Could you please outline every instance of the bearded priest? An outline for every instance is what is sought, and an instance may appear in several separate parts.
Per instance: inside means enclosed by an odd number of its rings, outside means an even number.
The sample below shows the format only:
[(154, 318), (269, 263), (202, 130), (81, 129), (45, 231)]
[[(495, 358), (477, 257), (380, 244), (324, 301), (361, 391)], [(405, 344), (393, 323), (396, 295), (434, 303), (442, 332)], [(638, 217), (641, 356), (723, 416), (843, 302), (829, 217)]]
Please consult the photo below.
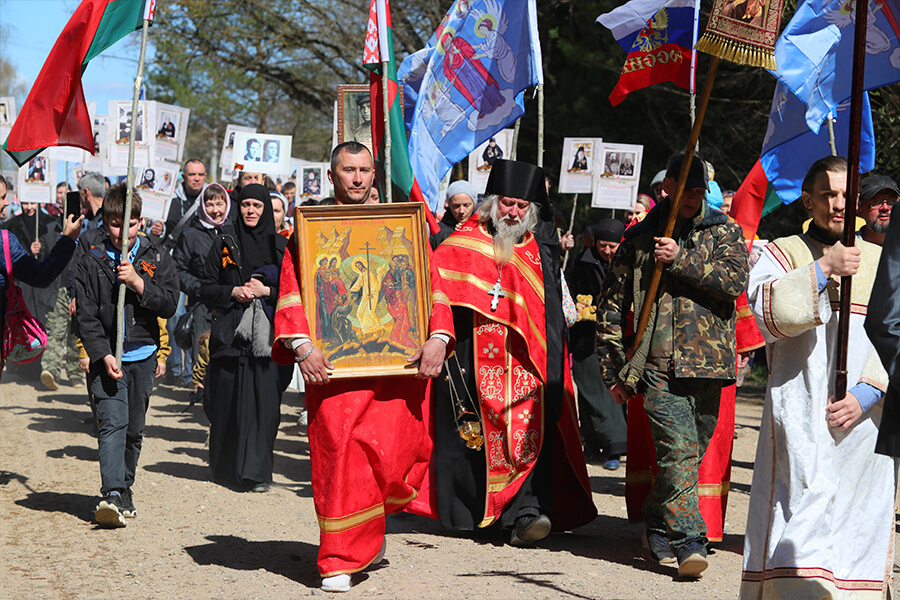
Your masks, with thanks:
[(495, 527), (511, 530), (511, 545), (531, 546), (554, 530), (568, 530), (590, 522), (596, 516), (580, 439), (571, 378), (564, 339), (559, 242), (542, 169), (523, 162), (497, 160), (492, 168), (483, 203), (467, 222), (459, 225), (434, 254), (453, 315), (457, 345), (436, 382), (432, 499), (443, 527), (461, 530)]

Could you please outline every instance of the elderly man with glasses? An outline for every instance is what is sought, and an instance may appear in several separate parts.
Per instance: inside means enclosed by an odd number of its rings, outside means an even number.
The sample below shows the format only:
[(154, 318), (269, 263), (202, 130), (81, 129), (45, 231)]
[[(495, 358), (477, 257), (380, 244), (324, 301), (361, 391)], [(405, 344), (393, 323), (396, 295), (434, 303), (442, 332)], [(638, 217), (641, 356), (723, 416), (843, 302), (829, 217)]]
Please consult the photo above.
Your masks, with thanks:
[(858, 204), (858, 214), (867, 223), (859, 230), (858, 235), (869, 242), (882, 246), (890, 223), (891, 209), (900, 197), (900, 189), (895, 181), (888, 176), (880, 175), (872, 175), (862, 180), (860, 190)]

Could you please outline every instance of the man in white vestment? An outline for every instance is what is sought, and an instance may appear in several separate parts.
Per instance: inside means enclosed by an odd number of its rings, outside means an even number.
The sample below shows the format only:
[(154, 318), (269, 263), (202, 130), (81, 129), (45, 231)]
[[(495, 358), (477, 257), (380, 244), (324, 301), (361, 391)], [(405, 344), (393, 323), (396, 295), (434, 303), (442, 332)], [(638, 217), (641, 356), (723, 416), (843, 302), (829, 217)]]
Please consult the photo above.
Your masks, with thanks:
[[(874, 454), (887, 376), (863, 327), (881, 248), (859, 238), (851, 249), (838, 242), (843, 230), (847, 165), (842, 157), (826, 157), (813, 164), (802, 184), (802, 202), (813, 217), (808, 233), (775, 240), (766, 246), (750, 274), (748, 297), (761, 331), (766, 339), (770, 375), (755, 462), (745, 542), (741, 598), (828, 598), (879, 599), (890, 590), (893, 544), (894, 466), (891, 458)], [(847, 365), (847, 395), (836, 401), (832, 398), (839, 313), (839, 277), (853, 275)]]

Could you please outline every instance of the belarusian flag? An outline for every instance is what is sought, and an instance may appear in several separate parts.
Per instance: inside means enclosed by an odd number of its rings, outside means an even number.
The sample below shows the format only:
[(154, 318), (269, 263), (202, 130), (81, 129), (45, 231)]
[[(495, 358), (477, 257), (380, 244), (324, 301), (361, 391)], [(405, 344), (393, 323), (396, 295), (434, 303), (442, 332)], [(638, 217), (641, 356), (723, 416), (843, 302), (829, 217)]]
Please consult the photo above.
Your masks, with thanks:
[(74, 146), (93, 153), (94, 147), (92, 127), (83, 93), (81, 77), (90, 60), (131, 32), (141, 28), (143, 19), (152, 20), (157, 0), (83, 0), (63, 30), (35, 82), (17, 118), (3, 147), (18, 165), (22, 166), (44, 149), (53, 146)]
[[(433, 234), (439, 229), (419, 187), (409, 161), (407, 138), (403, 120), (402, 107), (399, 102), (397, 75), (389, 4), (388, 0), (371, 0), (363, 60), (363, 66), (371, 71), (370, 82), (372, 137), (376, 166), (380, 187), (384, 189), (385, 174), (384, 167), (385, 126), (382, 76), (388, 76), (389, 117), (391, 144), (391, 174), (393, 193), (399, 192), (410, 201), (422, 201), (426, 206), (426, 216)], [(382, 73), (386, 61), (387, 73)]]

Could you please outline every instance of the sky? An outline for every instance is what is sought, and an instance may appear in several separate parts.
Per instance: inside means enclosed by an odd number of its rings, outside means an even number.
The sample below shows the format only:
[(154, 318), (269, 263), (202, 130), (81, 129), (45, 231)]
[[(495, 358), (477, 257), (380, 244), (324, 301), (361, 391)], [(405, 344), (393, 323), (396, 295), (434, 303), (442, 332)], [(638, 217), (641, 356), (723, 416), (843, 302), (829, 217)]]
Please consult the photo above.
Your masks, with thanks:
[[(4, 57), (14, 65), (29, 91), (55, 42), (79, 3), (77, 0), (0, 0), (0, 27), (6, 28), (9, 33)], [(134, 32), (91, 61), (83, 76), (83, 86), (86, 100), (98, 102), (98, 114), (106, 114), (109, 100), (130, 99), (133, 95), (134, 79), (136, 75), (140, 40), (140, 32)]]

